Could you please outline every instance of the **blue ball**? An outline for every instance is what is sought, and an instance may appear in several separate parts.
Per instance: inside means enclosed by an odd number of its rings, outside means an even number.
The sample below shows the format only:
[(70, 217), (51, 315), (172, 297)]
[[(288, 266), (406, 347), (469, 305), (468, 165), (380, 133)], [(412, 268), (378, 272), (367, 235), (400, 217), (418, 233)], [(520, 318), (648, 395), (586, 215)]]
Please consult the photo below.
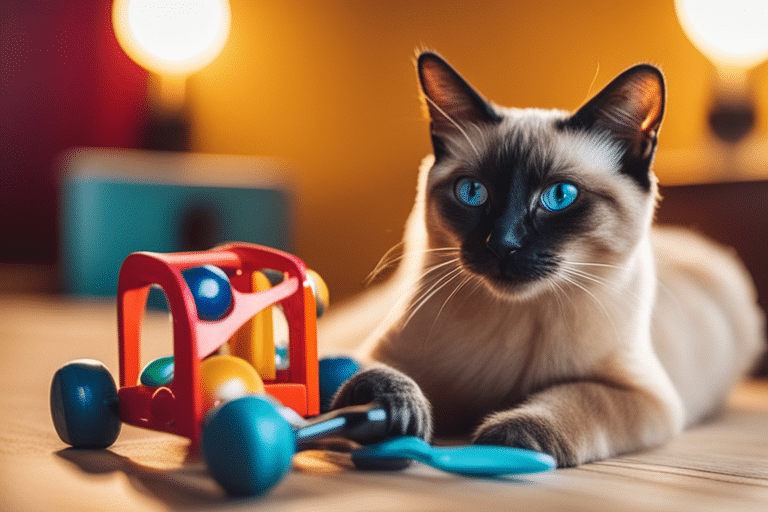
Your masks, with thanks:
[(51, 386), (50, 397), (51, 414), (55, 428), (62, 441), (76, 448), (105, 448), (114, 443), (121, 430), (121, 423), (118, 413), (118, 396), (114, 380), (106, 367), (98, 361), (85, 359), (71, 362), (59, 369), (54, 375)]
[(335, 357), (333, 358), (324, 358), (319, 361), (319, 388), (321, 412), (327, 412), (330, 408), (331, 403), (334, 396), (343, 383), (360, 370), (361, 366), (358, 362), (353, 359), (346, 357)]
[(194, 298), (198, 317), (202, 320), (213, 321), (221, 319), (228, 313), (232, 300), (231, 286), (227, 275), (221, 268), (211, 265), (198, 266), (183, 271), (182, 274)]
[(210, 474), (231, 496), (257, 496), (265, 493), (275, 486), (290, 469), (292, 457), (295, 451), (295, 435), (289, 424), (268, 400), (254, 395), (249, 395), (226, 403), (210, 411), (202, 432), (202, 454)]

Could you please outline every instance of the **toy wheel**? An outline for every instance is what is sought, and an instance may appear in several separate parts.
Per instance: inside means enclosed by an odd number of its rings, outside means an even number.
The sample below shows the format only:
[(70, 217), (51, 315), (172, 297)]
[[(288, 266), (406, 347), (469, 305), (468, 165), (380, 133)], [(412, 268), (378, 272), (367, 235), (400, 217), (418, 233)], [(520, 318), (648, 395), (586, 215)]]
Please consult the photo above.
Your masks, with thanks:
[(99, 361), (83, 359), (71, 362), (59, 369), (54, 375), (51, 386), (50, 399), (51, 413), (55, 428), (62, 441), (76, 448), (105, 448), (113, 444), (120, 432), (121, 424), (118, 414), (118, 398), (116, 386), (108, 369)]
[(202, 454), (209, 471), (213, 477), (231, 496), (256, 496), (266, 493), (282, 479), (291, 467), (291, 461), (295, 448), (295, 438), (292, 428), (269, 401), (257, 396), (249, 395), (226, 403), (209, 411), (202, 432)]

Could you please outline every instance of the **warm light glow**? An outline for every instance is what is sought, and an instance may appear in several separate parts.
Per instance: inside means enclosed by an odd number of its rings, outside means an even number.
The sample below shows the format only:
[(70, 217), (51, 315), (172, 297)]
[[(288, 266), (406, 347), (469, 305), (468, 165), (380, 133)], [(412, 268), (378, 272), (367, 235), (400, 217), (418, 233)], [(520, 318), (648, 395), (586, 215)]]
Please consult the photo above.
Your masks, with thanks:
[(760, 63), (768, 57), (768, 0), (675, 0), (675, 4), (677, 15), (686, 34), (698, 49), (717, 64), (748, 69)]
[(227, 0), (115, 0), (112, 11), (113, 26), (119, 42), (128, 55), (139, 64), (151, 71), (165, 75), (188, 75), (206, 66), (219, 54), (227, 39), (230, 27), (230, 8)]

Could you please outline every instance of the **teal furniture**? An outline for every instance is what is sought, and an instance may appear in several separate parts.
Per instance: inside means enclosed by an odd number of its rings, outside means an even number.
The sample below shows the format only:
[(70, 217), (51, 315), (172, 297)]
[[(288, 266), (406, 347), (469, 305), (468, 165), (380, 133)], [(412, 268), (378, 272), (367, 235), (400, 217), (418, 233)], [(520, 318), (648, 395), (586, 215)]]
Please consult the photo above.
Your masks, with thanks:
[(230, 241), (250, 242), (290, 251), (289, 192), (285, 176), (286, 168), (281, 162), (264, 158), (108, 149), (83, 148), (67, 151), (62, 160), (60, 235), (60, 266), (63, 290), (67, 293), (90, 296), (112, 296), (116, 294), (119, 268), (126, 256), (135, 251), (173, 252), (210, 249), (214, 245)]

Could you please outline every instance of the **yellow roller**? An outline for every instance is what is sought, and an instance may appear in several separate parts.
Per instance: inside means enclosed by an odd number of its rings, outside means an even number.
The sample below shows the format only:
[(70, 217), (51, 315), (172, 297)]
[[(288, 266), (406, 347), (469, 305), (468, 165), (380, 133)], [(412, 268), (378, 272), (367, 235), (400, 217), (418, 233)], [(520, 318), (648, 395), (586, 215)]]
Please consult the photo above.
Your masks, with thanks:
[[(276, 378), (274, 337), (273, 328), (273, 316), (272, 307), (268, 307), (257, 314), (237, 331), (229, 341), (231, 354), (239, 357), (251, 363), (263, 380), (271, 381)], [(258, 292), (268, 290), (271, 286), (267, 277), (261, 272), (254, 272), (252, 276), (251, 291)]]
[(316, 314), (318, 318), (325, 312), (329, 305), (329, 290), (326, 284), (319, 274), (313, 270), (307, 268), (307, 273), (316, 303)]
[(251, 394), (263, 393), (265, 389), (264, 383), (254, 368), (246, 361), (238, 357), (230, 355), (216, 355), (201, 361), (200, 372), (201, 385), (204, 407), (207, 409), (220, 403)]

